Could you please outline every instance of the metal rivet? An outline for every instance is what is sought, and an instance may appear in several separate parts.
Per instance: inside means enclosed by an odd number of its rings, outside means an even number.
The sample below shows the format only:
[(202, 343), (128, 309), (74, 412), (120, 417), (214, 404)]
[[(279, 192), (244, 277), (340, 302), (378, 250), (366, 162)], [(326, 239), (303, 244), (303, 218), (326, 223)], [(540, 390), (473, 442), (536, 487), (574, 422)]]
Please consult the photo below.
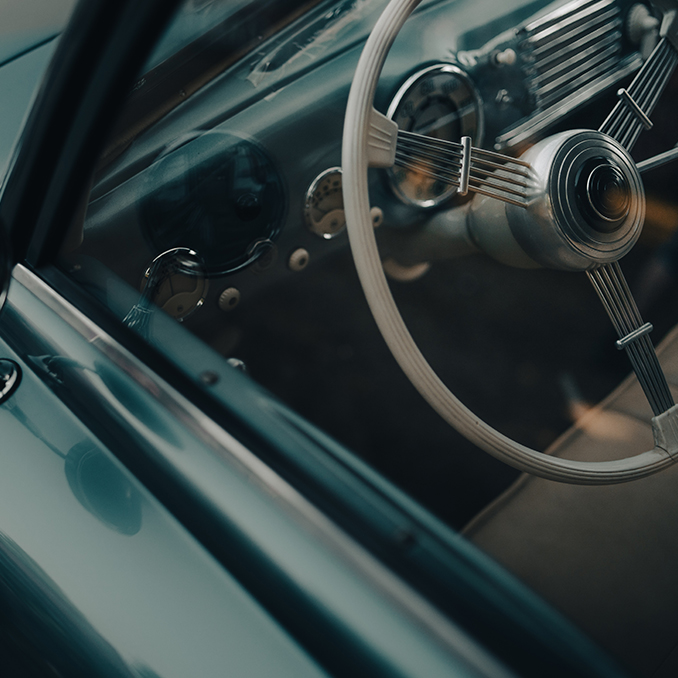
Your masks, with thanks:
[(261, 245), (260, 247), (263, 252), (255, 262), (250, 266), (250, 271), (255, 274), (263, 273), (264, 272), (271, 268), (277, 259), (278, 251), (277, 246), (269, 241), (268, 240), (266, 245)]
[(220, 309), (225, 312), (231, 311), (236, 308), (240, 301), (240, 294), (239, 290), (233, 287), (231, 287), (224, 290), (219, 297), (218, 304)]
[(308, 265), (310, 257), (309, 252), (303, 248), (299, 248), (290, 255), (288, 262), (289, 269), (296, 272), (302, 271)]
[(218, 374), (212, 371), (205, 371), (200, 375), (200, 379), (203, 384), (210, 386), (215, 385), (219, 380)]

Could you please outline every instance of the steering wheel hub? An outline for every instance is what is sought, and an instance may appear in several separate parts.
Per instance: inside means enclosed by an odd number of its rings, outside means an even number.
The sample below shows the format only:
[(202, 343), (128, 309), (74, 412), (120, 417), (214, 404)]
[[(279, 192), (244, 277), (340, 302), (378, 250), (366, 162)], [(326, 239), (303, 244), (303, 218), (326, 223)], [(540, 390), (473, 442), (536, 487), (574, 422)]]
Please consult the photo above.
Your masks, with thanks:
[(552, 136), (529, 149), (523, 157), (533, 167), (534, 175), (530, 204), (527, 209), (508, 206), (506, 212), (513, 235), (525, 252), (537, 263), (547, 267), (568, 270), (588, 270), (620, 259), (633, 247), (641, 232), (645, 210), (644, 190), (638, 170), (628, 153), (618, 142), (601, 132), (586, 130), (576, 130)]
[(576, 181), (576, 193), (580, 209), (585, 218), (592, 228), (602, 233), (613, 233), (620, 228), (629, 212), (632, 203), (633, 197), (628, 180), (620, 168), (603, 158), (595, 158), (585, 164)]

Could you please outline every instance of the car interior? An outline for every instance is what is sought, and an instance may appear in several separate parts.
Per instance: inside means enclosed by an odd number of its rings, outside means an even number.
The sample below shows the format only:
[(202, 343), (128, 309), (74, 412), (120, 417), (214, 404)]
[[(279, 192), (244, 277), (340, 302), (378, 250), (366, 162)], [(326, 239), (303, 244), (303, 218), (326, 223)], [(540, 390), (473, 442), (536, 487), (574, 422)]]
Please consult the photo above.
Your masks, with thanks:
[[(537, 477), (490, 456), (449, 425), (417, 391), (389, 351), (365, 299), (348, 236), (342, 146), (347, 101), (361, 51), (386, 3), (381, 0), (264, 0), (229, 2), (186, 1), (132, 88), (60, 253), (59, 267), (119, 320), (155, 348), (191, 333), (211, 349), (215, 361), (225, 361), (337, 441), (498, 562), (586, 632), (635, 676), (674, 676), (678, 670), (678, 591), (672, 565), (678, 554), (675, 466), (629, 482), (583, 485)], [(632, 457), (653, 447), (653, 409), (642, 389), (589, 276), (525, 260), (507, 265), (504, 254), (454, 230), (472, 212), (485, 219), (480, 204), (521, 209), (524, 185), (514, 181), (520, 163), (539, 143), (571, 130), (599, 130), (660, 42), (661, 11), (634, 0), (576, 0), (548, 3), (537, 0), (423, 0), (399, 30), (379, 74), (373, 107), (399, 128), (395, 163), (368, 169), (369, 218), (392, 295), (415, 343), (441, 381), (480, 419), (514, 441), (556, 459), (604, 462)], [(643, 319), (652, 323), (652, 336), (671, 395), (678, 396), (678, 340), (673, 301), (678, 288), (678, 216), (673, 166), (648, 162), (678, 144), (674, 105), (678, 94), (675, 61), (665, 57), (665, 89), (630, 154), (642, 175), (645, 219), (621, 265)], [(436, 169), (431, 147), (416, 147), (420, 135), (461, 148), (466, 138), (490, 169), (465, 192), (455, 176)]]

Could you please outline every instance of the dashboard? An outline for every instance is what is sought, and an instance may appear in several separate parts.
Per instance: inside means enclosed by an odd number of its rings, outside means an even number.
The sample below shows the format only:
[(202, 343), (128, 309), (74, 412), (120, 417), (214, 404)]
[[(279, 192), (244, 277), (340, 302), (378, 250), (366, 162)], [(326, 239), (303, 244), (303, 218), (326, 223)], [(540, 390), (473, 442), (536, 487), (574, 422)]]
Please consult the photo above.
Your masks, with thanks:
[[(341, 142), (345, 104), (360, 50), (384, 4), (381, 0), (348, 0), (314, 4), (302, 16), (283, 23), (284, 28), (247, 46), (235, 45), (228, 60), (191, 92), (177, 84), (172, 94), (178, 102), (164, 107), (152, 124), (138, 124), (119, 138), (94, 179), (80, 244), (74, 254), (97, 262), (144, 295), (209, 342), (229, 313), (270, 287), (309, 272), (329, 255), (347, 247), (341, 188)], [(564, 3), (454, 1), (425, 1), (405, 25), (392, 48), (382, 73), (374, 105), (405, 130), (456, 142), (468, 135), (477, 147), (518, 155), (536, 138), (557, 130), (572, 114), (637, 71), (656, 40), (657, 23), (647, 6), (627, 0), (576, 0)], [(410, 232), (436, 214), (461, 207), (468, 200), (418, 157), (408, 165), (370, 171), (372, 217), (380, 231)], [(394, 267), (394, 277), (416, 277), (422, 267)], [(137, 88), (142, 95), (150, 77), (143, 76)]]

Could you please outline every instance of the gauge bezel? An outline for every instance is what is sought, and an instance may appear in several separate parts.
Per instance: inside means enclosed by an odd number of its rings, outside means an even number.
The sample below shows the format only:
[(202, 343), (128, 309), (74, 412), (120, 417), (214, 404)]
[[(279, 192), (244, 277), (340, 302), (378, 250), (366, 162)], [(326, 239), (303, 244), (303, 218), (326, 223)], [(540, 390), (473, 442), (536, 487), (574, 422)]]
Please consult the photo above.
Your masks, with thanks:
[(196, 274), (191, 276), (180, 270), (170, 273), (165, 280), (178, 276), (193, 277), (202, 285), (202, 289), (197, 293), (201, 296), (197, 299), (188, 310), (176, 315), (165, 309), (167, 303), (177, 295), (173, 294), (161, 305), (158, 300), (158, 297), (151, 297), (150, 301), (170, 316), (179, 322), (183, 322), (204, 305), (209, 289), (209, 281), (200, 256), (196, 251), (190, 248), (180, 247), (176, 247), (165, 251), (154, 257), (150, 265), (145, 269), (140, 286), (140, 291), (144, 294), (153, 265), (157, 262), (164, 258), (181, 254), (185, 254), (191, 256), (200, 264), (200, 268), (195, 268)]
[[(475, 103), (476, 126), (474, 130), (462, 130), (462, 136), (471, 136), (474, 146), (482, 146), (484, 134), (484, 104), (479, 92), (470, 76), (457, 65), (447, 62), (440, 62), (417, 71), (407, 78), (399, 88), (388, 106), (386, 115), (389, 119), (393, 119), (399, 107), (408, 94), (425, 78), (434, 73), (448, 73), (453, 75), (463, 83), (468, 93)], [(452, 187), (435, 197), (419, 200), (408, 195), (401, 189), (398, 182), (395, 178), (393, 168), (387, 171), (390, 186), (399, 199), (408, 204), (423, 208), (433, 208), (448, 200), (457, 193), (457, 187)]]
[[(229, 130), (215, 128), (204, 132), (194, 132), (169, 145), (147, 170), (149, 187), (141, 198), (139, 210), (144, 235), (151, 248), (156, 251), (186, 247), (204, 253), (206, 277), (217, 278), (232, 274), (253, 264), (266, 250), (260, 244), (275, 242), (282, 231), (288, 206), (287, 191), (281, 174), (266, 148), (253, 137)], [(206, 244), (204, 236), (197, 227), (189, 232), (186, 227), (176, 229), (176, 234), (166, 235), (168, 219), (157, 213), (160, 208), (169, 209), (163, 202), (165, 188), (169, 183), (160, 173), (164, 171), (171, 173), (170, 158), (181, 159), (181, 154), (190, 153), (192, 144), (194, 153), (197, 149), (202, 167), (208, 171), (227, 166), (235, 171), (238, 148), (246, 149), (256, 163), (256, 176), (266, 176), (260, 183), (269, 198), (265, 204), (269, 215), (257, 219), (259, 223), (252, 222), (251, 240), (247, 243), (240, 233), (226, 235), (225, 220), (213, 210), (204, 214), (212, 223), (205, 224), (204, 231), (218, 239), (216, 244)], [(180, 210), (195, 210), (198, 205), (196, 198), (196, 185), (207, 185), (201, 178), (199, 184), (190, 175), (183, 179), (185, 186), (181, 188), (188, 197), (179, 206)], [(247, 230), (247, 219), (234, 219), (233, 223), (243, 232)], [(224, 204), (232, 196), (230, 192), (224, 194)], [(172, 219), (179, 210), (172, 207)], [(196, 172), (196, 164), (191, 161), (189, 165)], [(243, 180), (239, 174), (236, 179)]]
[(332, 233), (324, 232), (316, 228), (310, 214), (313, 197), (319, 186), (327, 177), (333, 174), (338, 174), (341, 182), (341, 186), (343, 189), (343, 180), (342, 169), (338, 165), (327, 169), (322, 172), (312, 181), (307, 190), (305, 196), (303, 213), (305, 222), (309, 230), (316, 235), (326, 240), (330, 240), (336, 238), (344, 232), (346, 228), (346, 223), (344, 219), (344, 226)]

